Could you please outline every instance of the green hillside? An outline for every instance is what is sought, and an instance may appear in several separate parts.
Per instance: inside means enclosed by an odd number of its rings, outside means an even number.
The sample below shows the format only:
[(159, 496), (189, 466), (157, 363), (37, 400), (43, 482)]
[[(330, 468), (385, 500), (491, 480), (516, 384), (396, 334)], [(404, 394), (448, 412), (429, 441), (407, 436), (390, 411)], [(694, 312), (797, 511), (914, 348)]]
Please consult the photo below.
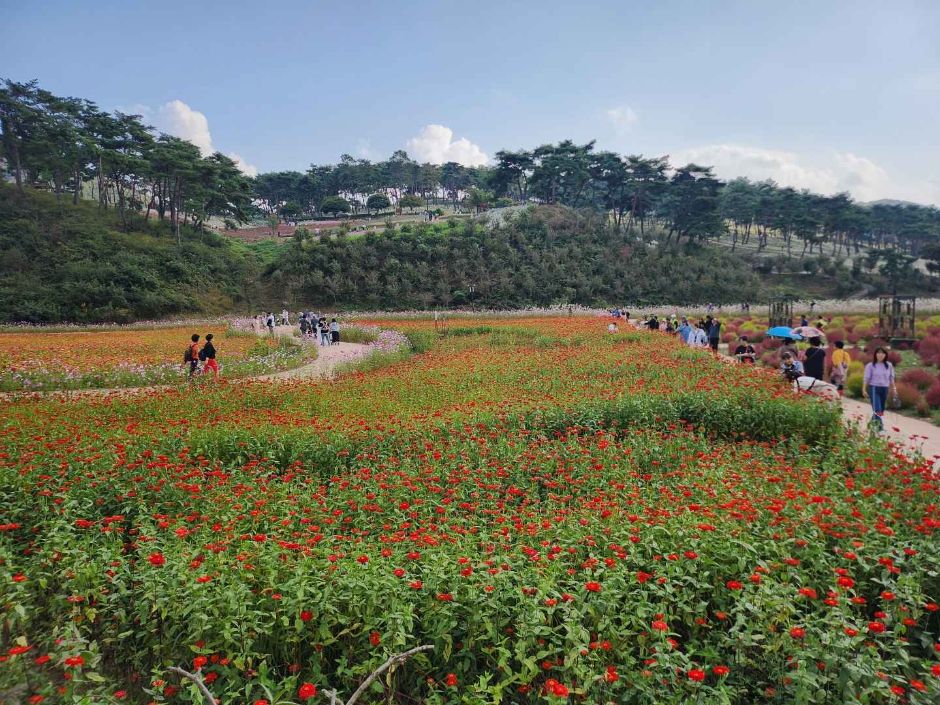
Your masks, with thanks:
[(11, 322), (71, 322), (126, 321), (169, 317), (174, 315), (223, 313), (248, 305), (261, 294), (258, 285), (260, 257), (249, 247), (214, 234), (183, 228), (179, 246), (167, 223), (145, 222), (139, 215), (129, 220), (129, 232), (122, 231), (118, 213), (85, 201), (73, 206), (67, 197), (60, 202), (51, 194), (28, 189), (21, 195), (10, 185), (0, 183), (0, 320)]

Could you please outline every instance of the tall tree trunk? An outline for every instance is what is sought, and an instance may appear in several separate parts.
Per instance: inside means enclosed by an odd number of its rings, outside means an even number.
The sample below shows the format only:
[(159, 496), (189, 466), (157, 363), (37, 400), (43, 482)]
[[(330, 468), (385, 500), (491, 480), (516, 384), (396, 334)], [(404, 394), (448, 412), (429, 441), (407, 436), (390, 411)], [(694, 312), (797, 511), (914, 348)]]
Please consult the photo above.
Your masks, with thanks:
[(76, 166), (75, 173), (75, 186), (73, 196), (73, 205), (77, 205), (79, 201), (80, 194), (82, 186), (81, 177), (81, 172), (80, 167)]

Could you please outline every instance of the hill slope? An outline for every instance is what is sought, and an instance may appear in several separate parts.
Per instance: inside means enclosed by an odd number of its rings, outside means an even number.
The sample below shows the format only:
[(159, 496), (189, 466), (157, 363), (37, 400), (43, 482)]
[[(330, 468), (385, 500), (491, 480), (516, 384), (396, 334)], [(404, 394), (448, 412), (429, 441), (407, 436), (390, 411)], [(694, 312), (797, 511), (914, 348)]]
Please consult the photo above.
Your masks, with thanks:
[(125, 321), (166, 317), (181, 314), (220, 313), (248, 303), (256, 294), (256, 285), (246, 286), (246, 282), (257, 280), (260, 264), (258, 256), (249, 248), (213, 234), (185, 230), (179, 247), (166, 225), (135, 218), (130, 232), (121, 232), (118, 216), (114, 211), (102, 211), (94, 203), (82, 202), (74, 206), (66, 199), (59, 204), (51, 194), (29, 190), (21, 196), (10, 185), (0, 184), (0, 321), (43, 323), (66, 321), (78, 322)]

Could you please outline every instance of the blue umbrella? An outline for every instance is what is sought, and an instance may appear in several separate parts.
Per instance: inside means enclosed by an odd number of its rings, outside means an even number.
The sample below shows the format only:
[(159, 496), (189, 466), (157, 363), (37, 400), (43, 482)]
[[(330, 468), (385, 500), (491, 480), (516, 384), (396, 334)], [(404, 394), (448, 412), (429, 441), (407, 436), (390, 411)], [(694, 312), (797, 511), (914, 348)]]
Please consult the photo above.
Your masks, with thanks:
[(796, 333), (790, 328), (786, 326), (777, 326), (766, 331), (766, 335), (771, 337), (784, 338), (794, 340), (802, 340), (802, 336)]

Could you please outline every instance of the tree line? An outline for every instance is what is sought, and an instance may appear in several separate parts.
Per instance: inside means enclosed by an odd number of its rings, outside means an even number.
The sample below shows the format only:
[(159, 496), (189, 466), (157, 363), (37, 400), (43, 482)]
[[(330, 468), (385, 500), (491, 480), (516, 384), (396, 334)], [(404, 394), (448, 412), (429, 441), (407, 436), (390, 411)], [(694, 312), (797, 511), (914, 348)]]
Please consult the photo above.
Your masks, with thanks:
[(375, 162), (343, 154), (337, 164), (313, 165), (305, 171), (266, 172), (252, 179), (242, 174), (232, 160), (219, 152), (203, 157), (195, 145), (175, 137), (157, 133), (138, 115), (105, 112), (86, 99), (58, 97), (32, 82), (4, 81), (0, 85), (0, 153), (19, 187), (28, 184), (71, 195), (75, 202), (87, 191), (103, 208), (116, 207), (126, 225), (128, 212), (169, 219), (178, 238), (182, 222), (200, 227), (212, 216), (234, 225), (262, 212), (293, 221), (365, 210), (377, 213), (392, 206), (413, 210), (446, 201), (477, 211), (496, 205), (532, 202), (563, 205), (607, 214), (602, 224), (646, 237), (650, 229), (664, 241), (703, 241), (728, 236), (732, 249), (754, 243), (758, 251), (767, 247), (771, 235), (784, 239), (787, 256), (822, 254), (825, 245), (832, 255), (859, 253), (862, 247), (924, 257), (940, 270), (940, 210), (934, 207), (888, 202), (861, 205), (845, 193), (826, 196), (766, 181), (754, 182), (740, 177), (725, 183), (716, 177), (711, 167), (695, 164), (672, 166), (666, 157), (625, 156), (568, 140), (527, 150), (497, 152), (491, 166), (467, 167), (452, 161), (441, 165), (417, 162), (400, 149), (385, 160)]
[(142, 122), (142, 116), (101, 110), (94, 102), (85, 99), (57, 96), (39, 87), (36, 81), (19, 83), (7, 79), (0, 82), (0, 154), (21, 193), (25, 184), (53, 190), (59, 200), (67, 193), (76, 205), (86, 192), (104, 208), (117, 208), (125, 230), (129, 230), (128, 214), (141, 213), (146, 221), (153, 214), (161, 220), (168, 219), (179, 242), (182, 224), (189, 223), (199, 228), (212, 216), (246, 223), (252, 211), (253, 192), (251, 180), (240, 171), (233, 160), (218, 152), (204, 157), (193, 143), (160, 133)]

